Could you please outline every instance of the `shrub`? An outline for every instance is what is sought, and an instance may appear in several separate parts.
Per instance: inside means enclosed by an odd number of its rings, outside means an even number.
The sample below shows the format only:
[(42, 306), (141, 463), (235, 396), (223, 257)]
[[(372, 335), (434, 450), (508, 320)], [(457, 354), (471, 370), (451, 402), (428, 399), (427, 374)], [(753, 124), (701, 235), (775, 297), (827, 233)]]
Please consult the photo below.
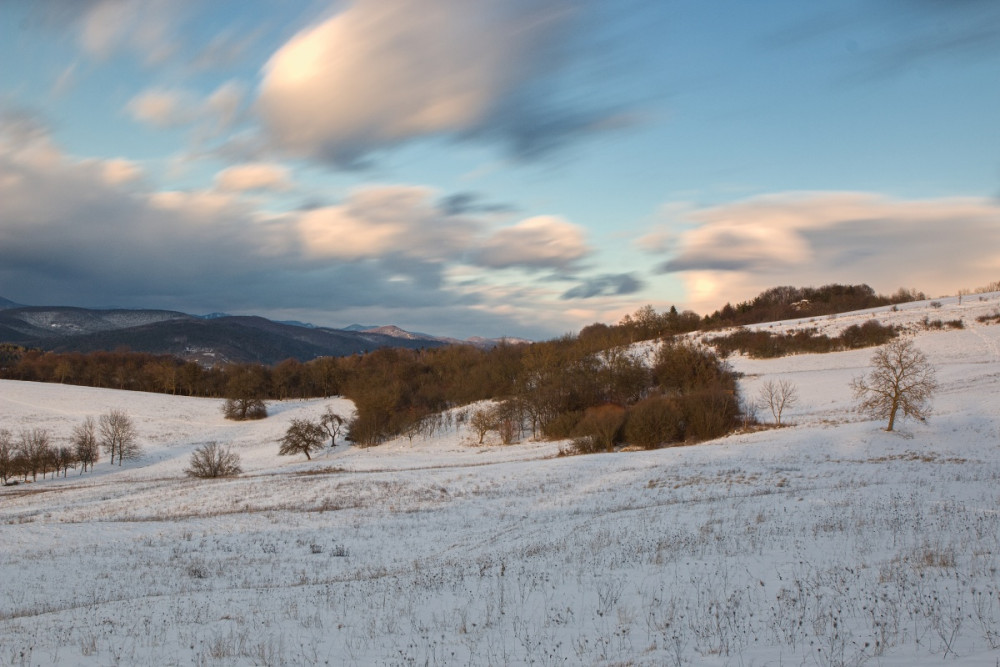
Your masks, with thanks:
[(574, 446), (579, 453), (593, 453), (601, 451), (613, 451), (614, 444), (618, 441), (625, 419), (625, 410), (621, 406), (607, 404), (587, 409), (584, 414), (576, 429), (577, 437), (574, 441)]
[(189, 477), (204, 478), (212, 478), (236, 476), (242, 472), (239, 455), (227, 445), (223, 446), (215, 442), (210, 442), (198, 448), (192, 453), (188, 468), (184, 471)]
[(704, 440), (722, 437), (739, 423), (739, 402), (734, 391), (720, 387), (714, 387), (683, 395), (680, 400), (684, 417), (686, 439)]
[(844, 347), (850, 349), (878, 346), (886, 343), (896, 337), (896, 329), (890, 325), (883, 326), (878, 321), (873, 319), (858, 325), (852, 325), (848, 327), (841, 333), (840, 338), (843, 342)]
[(583, 417), (583, 411), (572, 410), (560, 413), (556, 417), (542, 425), (542, 431), (545, 436), (552, 439), (562, 439), (572, 437), (577, 430), (577, 426)]
[(684, 439), (683, 413), (676, 399), (663, 396), (652, 396), (639, 402), (628, 411), (624, 432), (625, 441), (630, 444), (647, 449), (652, 449)]
[(223, 413), (226, 418), (237, 421), (263, 419), (267, 417), (266, 402), (258, 398), (239, 399), (227, 398), (223, 405)]

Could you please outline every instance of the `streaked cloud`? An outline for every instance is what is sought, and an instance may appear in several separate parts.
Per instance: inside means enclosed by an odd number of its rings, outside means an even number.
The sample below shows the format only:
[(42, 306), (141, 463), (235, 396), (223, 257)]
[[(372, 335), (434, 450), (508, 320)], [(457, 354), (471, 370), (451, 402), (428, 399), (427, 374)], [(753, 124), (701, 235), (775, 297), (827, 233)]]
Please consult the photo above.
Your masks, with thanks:
[(222, 84), (203, 100), (190, 91), (181, 89), (159, 88), (146, 89), (132, 98), (128, 103), (127, 110), (135, 120), (159, 128), (170, 128), (194, 125), (199, 135), (215, 135), (230, 128), (239, 118), (245, 95), (244, 87), (237, 82), (229, 81)]
[(389, 254), (438, 261), (456, 258), (471, 246), (481, 225), (472, 218), (450, 215), (434, 203), (436, 193), (429, 189), (413, 186), (371, 186), (354, 191), (345, 201), (337, 205), (313, 208), (299, 214), (297, 226), (305, 254), (314, 259), (336, 259), (350, 261), (369, 259)]
[(255, 190), (284, 191), (290, 189), (292, 185), (289, 170), (281, 165), (270, 163), (249, 163), (228, 167), (215, 175), (215, 184), (218, 189), (228, 191), (251, 191)]
[(619, 296), (633, 294), (643, 289), (644, 284), (633, 272), (623, 274), (606, 274), (587, 279), (562, 294), (560, 298), (564, 300), (579, 299), (590, 299), (595, 297), (612, 296)]
[(420, 138), (483, 139), (500, 141), (517, 154), (524, 155), (553, 148), (575, 133), (600, 129), (607, 116), (582, 103), (570, 112), (554, 104), (545, 82), (561, 68), (566, 33), (573, 27), (575, 4), (559, 0), (540, 2), (493, 0), (472, 3), (461, 0), (422, 2), (416, 0), (358, 0), (336, 14), (299, 32), (274, 53), (263, 69), (256, 108), (272, 141), (280, 150), (342, 166), (357, 166), (382, 150)]
[(197, 104), (189, 93), (181, 91), (162, 89), (149, 89), (134, 97), (128, 104), (128, 110), (136, 120), (161, 128), (181, 126), (192, 122), (199, 116), (196, 108)]
[(869, 282), (877, 291), (890, 292), (901, 286), (914, 287), (936, 295), (982, 283), (985, 275), (1000, 275), (1000, 206), (993, 199), (960, 197), (918, 200), (901, 200), (864, 192), (793, 192), (764, 196), (691, 212), (681, 223), (694, 226), (678, 235), (676, 253), (660, 265), (659, 272), (679, 274), (686, 283), (691, 304), (698, 310), (713, 310), (725, 302), (744, 300), (776, 284), (817, 285), (833, 282)]
[(498, 268), (521, 267), (531, 269), (553, 268), (568, 269), (591, 252), (586, 243), (583, 229), (561, 218), (553, 216), (536, 216), (498, 231), (485, 241), (476, 262), (487, 267)]

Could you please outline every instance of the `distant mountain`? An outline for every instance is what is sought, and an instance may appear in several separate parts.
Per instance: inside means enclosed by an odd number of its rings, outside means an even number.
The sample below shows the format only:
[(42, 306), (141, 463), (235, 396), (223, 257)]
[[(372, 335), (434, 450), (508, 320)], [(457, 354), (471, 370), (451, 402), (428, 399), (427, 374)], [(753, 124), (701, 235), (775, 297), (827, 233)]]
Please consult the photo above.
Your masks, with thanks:
[(353, 332), (280, 323), (257, 317), (221, 315), (205, 318), (172, 311), (146, 310), (93, 310), (69, 307), (13, 307), (0, 310), (0, 341), (56, 352), (76, 352), (111, 351), (122, 348), (154, 354), (168, 354), (208, 365), (231, 362), (250, 362), (273, 364), (288, 358), (306, 361), (322, 356), (342, 356), (366, 352), (382, 347), (420, 348), (442, 346), (445, 342), (428, 339), (410, 339), (371, 332)]
[(393, 325), (374, 327), (358, 328), (362, 325), (352, 325), (344, 330), (350, 330), (389, 336), (394, 338), (415, 341), (434, 341), (445, 344), (459, 344), (470, 345), (486, 349), (490, 349), (502, 343), (515, 344), (526, 344), (532, 342), (525, 339), (507, 337), (490, 339), (479, 337), (473, 337), (463, 340), (450, 337), (441, 337), (423, 333), (407, 331)]
[(0, 297), (0, 310), (23, 307), (23, 305), (14, 302), (4, 298)]
[(232, 362), (249, 362), (273, 364), (288, 358), (306, 361), (323, 356), (343, 356), (370, 351), (381, 347), (420, 348), (437, 347), (452, 344), (472, 344), (487, 349), (498, 342), (480, 338), (464, 341), (409, 332), (395, 326), (365, 327), (358, 325), (344, 329), (327, 328), (299, 322), (276, 322), (261, 317), (228, 315), (224, 313), (196, 316), (175, 311), (132, 309), (91, 309), (68, 307), (21, 306), (0, 298), (0, 341), (56, 352), (76, 352), (111, 351), (124, 348), (132, 351), (171, 355), (209, 365)]

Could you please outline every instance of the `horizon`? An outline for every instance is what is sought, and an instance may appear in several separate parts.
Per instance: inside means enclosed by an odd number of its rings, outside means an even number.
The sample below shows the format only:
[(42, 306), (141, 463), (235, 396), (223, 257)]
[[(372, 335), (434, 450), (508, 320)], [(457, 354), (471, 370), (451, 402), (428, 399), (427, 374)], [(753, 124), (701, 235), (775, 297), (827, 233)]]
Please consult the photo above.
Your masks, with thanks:
[(596, 322), (616, 322), (643, 304), (706, 313), (780, 285), (868, 284), (883, 295), (905, 287), (936, 295), (976, 288), (1000, 278), (1000, 220), (996, 75), (1000, 72), (1000, 5), (854, 0), (830, 8), (780, 0), (764, 11), (744, 3), (580, 2), (321, 0), (301, 5), (96, 0), (69, 4), (45, 1), (0, 5), (0, 87), (0, 293), (21, 302), (250, 314), (327, 326), (376, 321), (444, 336), (551, 338)]

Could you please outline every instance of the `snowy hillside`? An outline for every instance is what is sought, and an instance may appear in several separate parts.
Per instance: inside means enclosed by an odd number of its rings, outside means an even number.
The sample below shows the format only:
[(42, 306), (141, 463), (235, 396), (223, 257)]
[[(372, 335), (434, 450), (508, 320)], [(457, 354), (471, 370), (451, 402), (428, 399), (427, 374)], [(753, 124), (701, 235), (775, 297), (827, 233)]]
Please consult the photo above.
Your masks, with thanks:
[[(0, 665), (121, 664), (277, 665), (281, 664), (894, 665), (939, 664), (996, 666), (1000, 656), (1000, 325), (975, 321), (1000, 310), (1000, 294), (991, 294), (834, 317), (763, 325), (776, 331), (810, 325), (832, 333), (875, 316), (884, 324), (906, 324), (936, 369), (939, 386), (928, 422), (904, 421), (893, 434), (854, 413), (849, 381), (866, 370), (872, 349), (767, 360), (731, 359), (749, 396), (768, 378), (793, 381), (801, 400), (784, 415), (789, 428), (744, 433), (701, 445), (645, 452), (559, 457), (560, 443), (473, 444), (478, 438), (453, 420), (432, 437), (401, 438), (370, 450), (340, 445), (311, 460), (277, 456), (277, 440), (293, 417), (318, 417), (328, 405), (346, 415), (351, 405), (345, 399), (274, 402), (269, 419), (250, 423), (225, 422), (218, 401), (52, 385), (0, 381), (0, 429), (47, 428), (58, 445), (84, 417), (119, 407), (134, 416), (145, 452), (142, 459), (119, 469), (102, 460), (93, 473), (0, 488)], [(244, 476), (228, 480), (190, 480), (182, 472), (194, 447), (208, 441), (232, 443), (242, 456)], [(964, 321), (965, 329), (926, 330), (922, 318)]]

